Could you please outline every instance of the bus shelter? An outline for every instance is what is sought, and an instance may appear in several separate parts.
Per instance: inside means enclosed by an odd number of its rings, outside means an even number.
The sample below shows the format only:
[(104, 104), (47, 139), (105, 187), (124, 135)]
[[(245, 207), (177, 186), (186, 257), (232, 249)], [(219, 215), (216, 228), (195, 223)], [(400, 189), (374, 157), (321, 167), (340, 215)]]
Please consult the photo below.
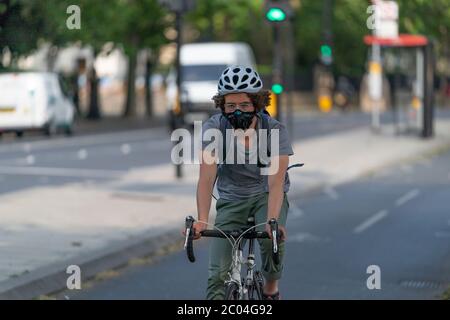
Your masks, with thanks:
[[(407, 50), (411, 54), (415, 55), (415, 66), (414, 79), (412, 87), (412, 97), (406, 110), (398, 105), (398, 100), (394, 98), (392, 108), (394, 115), (394, 124), (397, 130), (401, 124), (408, 129), (414, 129), (419, 132), (422, 137), (429, 138), (433, 136), (434, 100), (434, 57), (432, 44), (426, 37), (419, 35), (401, 34), (397, 37), (393, 38), (383, 38), (372, 35), (368, 35), (364, 37), (364, 44), (371, 46), (370, 57), (368, 66), (369, 70), (369, 95), (375, 100), (381, 97), (382, 84), (383, 64), (382, 54), (385, 49), (394, 48), (396, 53)], [(372, 109), (372, 127), (379, 130), (381, 125), (381, 113), (379, 108), (375, 105)]]

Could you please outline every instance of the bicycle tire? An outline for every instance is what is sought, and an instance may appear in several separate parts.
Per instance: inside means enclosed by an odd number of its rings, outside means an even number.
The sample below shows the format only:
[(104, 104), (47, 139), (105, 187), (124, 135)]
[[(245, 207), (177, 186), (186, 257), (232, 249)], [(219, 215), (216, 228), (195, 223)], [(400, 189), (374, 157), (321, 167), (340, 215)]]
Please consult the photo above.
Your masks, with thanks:
[(264, 281), (261, 272), (257, 271), (256, 271), (254, 275), (254, 286), (252, 296), (256, 291), (257, 298), (252, 300), (262, 300), (263, 298), (263, 291)]
[(239, 288), (237, 284), (233, 282), (231, 282), (227, 284), (225, 288), (225, 300), (239, 300)]

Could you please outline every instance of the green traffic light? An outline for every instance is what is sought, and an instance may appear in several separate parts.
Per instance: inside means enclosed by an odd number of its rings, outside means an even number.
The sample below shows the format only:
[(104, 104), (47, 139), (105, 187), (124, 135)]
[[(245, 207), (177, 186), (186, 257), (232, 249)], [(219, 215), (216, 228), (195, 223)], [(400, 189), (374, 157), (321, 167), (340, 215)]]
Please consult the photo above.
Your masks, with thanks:
[(321, 52), (322, 56), (331, 57), (332, 55), (332, 50), (330, 46), (328, 45), (322, 45), (320, 51), (321, 49)]
[(273, 84), (272, 87), (272, 92), (276, 94), (281, 94), (283, 92), (284, 88), (282, 85), (277, 83), (278, 84)]
[(267, 11), (266, 16), (269, 21), (276, 22), (280, 22), (285, 20), (286, 18), (286, 13), (281, 9), (276, 7), (272, 7), (274, 8), (271, 8)]

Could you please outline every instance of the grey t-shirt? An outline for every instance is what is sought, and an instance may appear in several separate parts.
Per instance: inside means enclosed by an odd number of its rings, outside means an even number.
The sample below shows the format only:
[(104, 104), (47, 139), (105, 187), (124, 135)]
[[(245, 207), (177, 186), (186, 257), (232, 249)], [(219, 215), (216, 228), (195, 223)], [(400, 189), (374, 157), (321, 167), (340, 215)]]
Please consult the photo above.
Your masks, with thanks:
[[(218, 167), (217, 189), (220, 197), (225, 200), (243, 200), (268, 191), (268, 175), (261, 175), (261, 169), (255, 164), (251, 164), (247, 161), (243, 164), (220, 164)], [(274, 118), (269, 117), (268, 126), (269, 124), (269, 130), (278, 129), (279, 137), (279, 155), (293, 155), (293, 151), (286, 127)], [(203, 123), (202, 129), (204, 134), (208, 129), (216, 129), (220, 130), (220, 123), (222, 114), (216, 114)], [(288, 192), (290, 184), (288, 174), (286, 173), (284, 188), (284, 192)], [(202, 139), (202, 149), (204, 150), (212, 141)], [(257, 129), (262, 127), (262, 120), (258, 114), (258, 120)], [(270, 151), (271, 133), (267, 140)], [(231, 151), (227, 149), (227, 153)]]

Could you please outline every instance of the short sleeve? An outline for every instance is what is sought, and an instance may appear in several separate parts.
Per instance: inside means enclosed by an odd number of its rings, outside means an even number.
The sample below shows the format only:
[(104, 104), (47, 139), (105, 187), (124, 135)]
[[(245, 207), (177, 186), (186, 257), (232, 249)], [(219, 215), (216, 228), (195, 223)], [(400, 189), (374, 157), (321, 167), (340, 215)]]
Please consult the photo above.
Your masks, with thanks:
[(203, 123), (202, 128), (202, 150), (203, 150), (212, 142), (210, 138), (205, 137), (205, 133), (209, 130), (211, 129), (215, 129), (220, 130), (220, 115), (214, 115), (211, 117)]
[(272, 153), (271, 147), (272, 149), (271, 142), (271, 136), (273, 131), (272, 130), (278, 130), (279, 136), (279, 155), (286, 155), (290, 156), (294, 154), (292, 146), (289, 135), (287, 129), (285, 125), (277, 121), (271, 126), (271, 131), (269, 134), (269, 142), (268, 140), (269, 149)]

